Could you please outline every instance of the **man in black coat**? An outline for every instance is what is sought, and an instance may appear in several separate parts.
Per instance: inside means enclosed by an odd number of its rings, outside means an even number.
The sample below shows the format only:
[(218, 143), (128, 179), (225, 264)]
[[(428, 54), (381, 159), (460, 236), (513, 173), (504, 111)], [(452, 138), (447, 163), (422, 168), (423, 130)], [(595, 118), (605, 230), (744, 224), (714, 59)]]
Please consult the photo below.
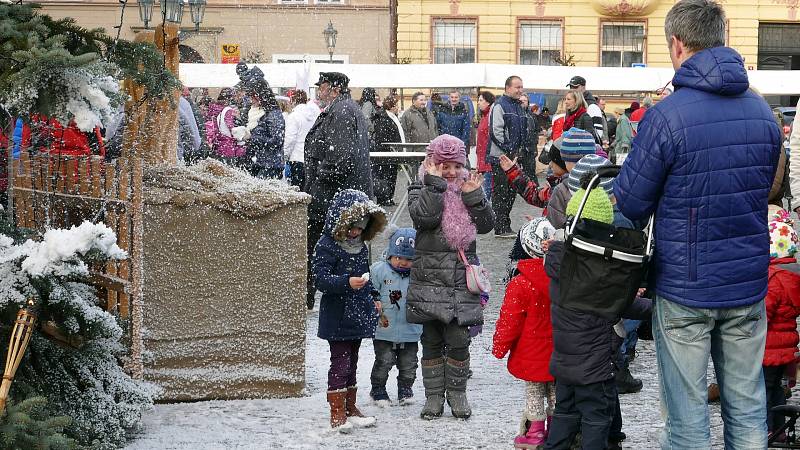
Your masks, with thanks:
[[(310, 261), (316, 244), (319, 239), (323, 229), (328, 208), (333, 197), (340, 191), (347, 189), (355, 189), (366, 193), (369, 198), (373, 197), (372, 179), (369, 155), (368, 124), (358, 104), (352, 100), (348, 87), (349, 79), (346, 75), (336, 72), (322, 72), (317, 83), (320, 106), (324, 108), (309, 132), (305, 141), (305, 157), (306, 179), (304, 191), (313, 197), (308, 209), (308, 239), (307, 244), (308, 260)], [(313, 310), (315, 290), (310, 269), (308, 275), (307, 308)]]

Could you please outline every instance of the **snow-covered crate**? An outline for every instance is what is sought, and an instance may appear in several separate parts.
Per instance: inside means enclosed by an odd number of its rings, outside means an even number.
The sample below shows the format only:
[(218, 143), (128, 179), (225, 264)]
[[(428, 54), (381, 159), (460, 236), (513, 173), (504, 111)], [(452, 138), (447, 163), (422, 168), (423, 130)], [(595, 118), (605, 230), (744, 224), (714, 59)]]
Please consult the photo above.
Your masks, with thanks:
[(161, 401), (178, 401), (299, 396), (305, 385), (305, 298), (307, 205), (311, 197), (276, 181), (258, 180), (213, 160), (207, 160), (191, 167), (157, 166), (146, 169), (144, 177), (144, 306), (145, 350), (153, 355), (145, 364), (145, 378), (158, 384), (165, 390)]

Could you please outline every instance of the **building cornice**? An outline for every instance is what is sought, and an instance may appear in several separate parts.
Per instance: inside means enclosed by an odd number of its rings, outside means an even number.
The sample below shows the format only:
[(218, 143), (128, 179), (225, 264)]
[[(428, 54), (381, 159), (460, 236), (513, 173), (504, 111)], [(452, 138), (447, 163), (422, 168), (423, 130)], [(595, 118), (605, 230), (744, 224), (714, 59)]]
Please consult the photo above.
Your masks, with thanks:
[[(388, 5), (360, 5), (343, 4), (339, 5), (335, 4), (320, 5), (314, 4), (273, 4), (255, 3), (251, 4), (242, 2), (237, 4), (216, 4), (206, 6), (206, 12), (219, 9), (239, 9), (246, 8), (250, 10), (301, 10), (331, 12), (340, 11), (362, 11), (366, 10), (379, 11), (389, 11)], [(111, 7), (120, 8), (120, 1), (105, 1), (55, 0), (48, 1), (38, 1), (45, 9), (49, 6), (77, 6), (81, 7), (94, 6)], [(137, 5), (133, 4), (127, 7), (135, 9)]]

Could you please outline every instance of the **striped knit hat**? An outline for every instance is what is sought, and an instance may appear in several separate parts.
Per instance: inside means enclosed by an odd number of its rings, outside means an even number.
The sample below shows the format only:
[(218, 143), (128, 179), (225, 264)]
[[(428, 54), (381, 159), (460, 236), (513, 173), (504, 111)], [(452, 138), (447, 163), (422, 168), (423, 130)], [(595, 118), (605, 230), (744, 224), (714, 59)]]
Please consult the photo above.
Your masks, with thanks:
[(592, 135), (584, 130), (574, 127), (563, 133), (563, 140), (560, 149), (560, 153), (563, 160), (566, 162), (576, 163), (585, 155), (595, 154), (595, 141)]
[[(598, 168), (612, 165), (609, 160), (598, 155), (591, 154), (582, 157), (576, 164), (570, 172), (568, 179), (568, 188), (573, 194), (580, 189), (580, 181), (582, 176), (588, 172), (597, 172)], [(609, 195), (613, 192), (613, 178), (601, 178), (599, 186)]]

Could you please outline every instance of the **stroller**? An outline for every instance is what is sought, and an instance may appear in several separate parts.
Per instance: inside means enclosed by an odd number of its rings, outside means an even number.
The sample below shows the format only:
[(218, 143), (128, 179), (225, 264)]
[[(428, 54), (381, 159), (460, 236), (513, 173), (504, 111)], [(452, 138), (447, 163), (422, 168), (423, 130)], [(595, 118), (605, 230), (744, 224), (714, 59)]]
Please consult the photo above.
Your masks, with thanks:
[(625, 229), (581, 217), (590, 192), (598, 186), (601, 178), (613, 178), (619, 174), (620, 166), (606, 166), (599, 169), (586, 188), (586, 193), (579, 206), (575, 216), (567, 224), (565, 240), (565, 252), (561, 267), (561, 279), (570, 281), (562, 284), (560, 292), (560, 302), (562, 307), (576, 311), (589, 313), (611, 320), (617, 320), (623, 311), (632, 303), (638, 290), (646, 279), (647, 268), (652, 254), (654, 216), (650, 217), (646, 232), (638, 230)]

